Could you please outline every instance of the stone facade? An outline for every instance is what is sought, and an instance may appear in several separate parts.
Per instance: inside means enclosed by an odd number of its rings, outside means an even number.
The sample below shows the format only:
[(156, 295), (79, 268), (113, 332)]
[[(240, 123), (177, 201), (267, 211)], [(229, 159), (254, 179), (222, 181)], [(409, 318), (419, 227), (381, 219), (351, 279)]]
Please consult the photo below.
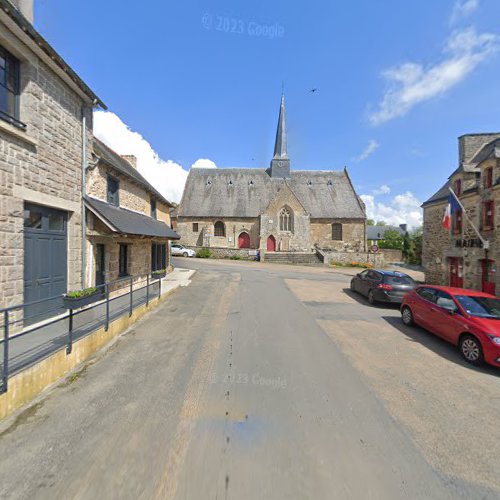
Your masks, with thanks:
[[(341, 252), (365, 252), (365, 224), (359, 220), (345, 219), (328, 219), (326, 220), (311, 220), (311, 235), (310, 239), (320, 248), (329, 249)], [(342, 240), (333, 240), (333, 224), (342, 224)]]
[[(500, 257), (500, 249), (497, 243), (497, 234), (500, 229), (500, 159), (496, 157), (496, 148), (492, 146), (490, 154), (485, 147), (485, 139), (495, 142), (499, 140), (500, 134), (476, 134), (460, 137), (459, 156), (461, 166), (452, 174), (443, 188), (424, 204), (423, 243), (422, 259), (426, 274), (426, 281), (433, 284), (452, 285), (492, 292), (500, 291), (500, 279), (497, 274), (496, 267)], [(455, 217), (450, 231), (443, 228), (443, 217), (448, 201), (449, 186), (456, 192), (460, 191), (459, 198), (466, 212), (462, 217), (461, 228)], [(493, 226), (488, 228), (485, 213), (489, 202), (493, 202)], [(489, 245), (489, 249), (485, 249), (472, 225), (478, 229), (481, 236)], [(491, 169), (491, 187), (487, 181), (488, 169)], [(481, 160), (477, 163), (473, 162), (475, 157)]]
[(69, 288), (77, 288), (81, 282), (81, 170), (83, 149), (82, 144), (82, 118), (85, 117), (87, 142), (84, 147), (89, 155), (92, 136), (92, 101), (61, 77), (57, 68), (44, 60), (29, 48), (30, 44), (17, 36), (4, 25), (0, 19), (0, 45), (20, 61), (19, 121), (25, 124), (25, 128), (15, 126), (0, 119), (0, 307), (24, 302), (24, 250), (23, 227), (24, 203), (29, 202), (62, 210), (68, 213), (68, 243), (67, 282)]

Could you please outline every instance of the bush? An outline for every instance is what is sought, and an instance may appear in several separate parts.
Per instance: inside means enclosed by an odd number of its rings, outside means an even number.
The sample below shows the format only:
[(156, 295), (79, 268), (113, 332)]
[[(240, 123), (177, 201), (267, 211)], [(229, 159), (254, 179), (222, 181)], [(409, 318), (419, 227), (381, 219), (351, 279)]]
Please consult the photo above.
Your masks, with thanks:
[(196, 254), (196, 257), (199, 258), (210, 258), (212, 254), (208, 248), (203, 248), (199, 250), (198, 250)]
[(370, 269), (374, 267), (373, 264), (369, 263), (365, 263), (353, 261), (349, 263), (342, 262), (338, 261), (333, 261), (329, 264), (333, 267), (348, 267), (359, 268)]
[(241, 260), (241, 256), (236, 254), (231, 256), (230, 255), (230, 260)]

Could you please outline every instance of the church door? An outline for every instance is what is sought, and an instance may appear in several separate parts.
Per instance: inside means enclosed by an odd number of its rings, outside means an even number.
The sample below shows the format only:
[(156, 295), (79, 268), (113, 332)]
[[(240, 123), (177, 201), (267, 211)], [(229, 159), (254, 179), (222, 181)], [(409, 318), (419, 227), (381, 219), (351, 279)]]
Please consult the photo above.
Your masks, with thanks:
[(243, 232), (239, 235), (238, 240), (238, 248), (243, 249), (250, 248), (250, 237), (248, 233), (247, 232)]
[(270, 235), (267, 240), (267, 251), (274, 252), (276, 251), (276, 241), (273, 235)]

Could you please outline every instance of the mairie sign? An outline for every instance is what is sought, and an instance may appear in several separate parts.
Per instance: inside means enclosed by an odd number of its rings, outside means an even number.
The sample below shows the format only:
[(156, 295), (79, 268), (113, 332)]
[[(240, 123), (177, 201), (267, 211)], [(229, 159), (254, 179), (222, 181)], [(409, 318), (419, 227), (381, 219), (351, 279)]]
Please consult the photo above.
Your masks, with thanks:
[(471, 239), (459, 239), (455, 240), (455, 247), (464, 248), (483, 248), (483, 242), (478, 238), (475, 238)]

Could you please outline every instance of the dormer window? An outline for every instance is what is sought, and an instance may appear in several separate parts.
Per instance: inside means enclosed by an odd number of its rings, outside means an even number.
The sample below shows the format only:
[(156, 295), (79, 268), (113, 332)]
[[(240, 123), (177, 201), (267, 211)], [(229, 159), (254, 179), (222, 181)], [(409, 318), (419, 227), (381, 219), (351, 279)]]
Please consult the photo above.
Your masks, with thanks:
[(119, 181), (114, 177), (108, 174), (107, 181), (107, 202), (112, 205), (119, 206)]
[(157, 219), (157, 202), (155, 197), (153, 196), (151, 196), (150, 201), (150, 205), (151, 217), (155, 219)]
[(21, 128), (25, 128), (25, 125), (19, 121), (19, 102), (20, 88), (19, 61), (0, 45), (0, 118), (12, 124)]

